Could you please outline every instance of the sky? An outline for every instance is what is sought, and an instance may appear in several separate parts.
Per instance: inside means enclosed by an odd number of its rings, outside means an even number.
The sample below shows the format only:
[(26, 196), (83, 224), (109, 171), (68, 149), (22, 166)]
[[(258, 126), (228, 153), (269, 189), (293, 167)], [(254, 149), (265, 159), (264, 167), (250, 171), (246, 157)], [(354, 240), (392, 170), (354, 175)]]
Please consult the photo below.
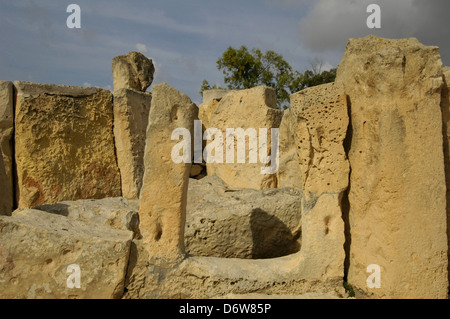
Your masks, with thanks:
[[(450, 65), (450, 40), (448, 36), (450, 28), (450, 1), (446, 0), (234, 0), (221, 1), (211, 0), (131, 0), (127, 1), (109, 0), (0, 0), (0, 80), (16, 80), (79, 86), (93, 86), (113, 90), (111, 65), (113, 57), (137, 50), (152, 59), (156, 69), (153, 84), (165, 82), (186, 94), (198, 105), (203, 101), (198, 91), (205, 78), (212, 84), (223, 85), (223, 74), (217, 69), (216, 61), (229, 46), (237, 48), (243, 45), (265, 51), (273, 50), (282, 55), (294, 69), (303, 72), (311, 68), (314, 61), (322, 61), (324, 69), (336, 67), (341, 59), (348, 39), (372, 34), (388, 38), (417, 37), (422, 44), (440, 47), (443, 65)], [(381, 29), (369, 29), (366, 22), (371, 13), (367, 12), (368, 4), (377, 3), (381, 9)], [(66, 21), (71, 13), (65, 12), (70, 4), (78, 4), (81, 9), (81, 28), (67, 28)]]

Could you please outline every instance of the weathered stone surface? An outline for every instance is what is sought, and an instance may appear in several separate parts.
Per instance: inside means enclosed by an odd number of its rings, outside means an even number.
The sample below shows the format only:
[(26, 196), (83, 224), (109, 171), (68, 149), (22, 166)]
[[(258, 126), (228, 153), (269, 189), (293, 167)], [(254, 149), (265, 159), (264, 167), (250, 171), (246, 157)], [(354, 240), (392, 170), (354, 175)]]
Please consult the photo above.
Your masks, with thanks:
[(64, 200), (95, 199), (121, 196), (120, 174), (116, 162), (113, 135), (113, 115), (112, 94), (106, 90), (95, 88), (85, 88), (23, 82), (14, 82), (17, 92), (15, 123), (15, 153), (18, 181), (17, 192), (19, 208), (34, 207), (39, 205), (56, 203)]
[(295, 137), (295, 133), (298, 127), (298, 119), (291, 108), (284, 111), (282, 120), (280, 126), (280, 146), (279, 155), (280, 153), (279, 168), (277, 174), (277, 185), (279, 188), (288, 187), (301, 190), (303, 187), (301, 168), (297, 150), (298, 146)]
[(199, 106), (199, 112), (198, 116), (199, 118), (202, 122), (203, 127), (203, 131), (207, 128), (211, 127), (210, 124), (211, 117), (219, 106), (220, 99), (211, 99), (206, 103), (204, 103)]
[(118, 56), (113, 59), (112, 63), (113, 81), (114, 91), (125, 88), (145, 92), (152, 83), (155, 70), (152, 60), (146, 57), (141, 53), (133, 51), (125, 55)]
[(118, 166), (121, 174), (122, 196), (129, 199), (138, 199), (141, 187), (144, 170), (143, 160), (145, 145), (145, 138), (151, 102), (151, 94), (127, 89), (121, 89), (114, 92), (114, 135)]
[[(39, 298), (58, 299), (77, 298), (81, 299), (94, 298), (119, 298), (123, 295), (125, 274), (128, 262), (132, 233), (128, 231), (120, 231), (94, 224), (88, 224), (61, 216), (37, 210), (26, 209), (10, 217), (0, 217), (0, 284), (2, 288), (0, 292), (0, 298), (8, 298), (35, 299)], [(75, 272), (67, 267), (71, 265), (78, 265), (80, 270), (80, 288), (68, 288), (68, 282), (73, 283), (71, 276)]]
[[(320, 264), (328, 265), (335, 276), (344, 276), (345, 242), (342, 199), (348, 186), (350, 168), (344, 147), (349, 121), (347, 100), (342, 86), (330, 83), (306, 89), (290, 96), (293, 121), (294, 137), (300, 169), (302, 186), (302, 225), (302, 252), (308, 259), (309, 267), (313, 268)], [(315, 229), (314, 233), (308, 230)], [(324, 258), (323, 254), (330, 256)], [(319, 256), (318, 251), (322, 251)], [(326, 248), (322, 245), (327, 244)]]
[(199, 181), (191, 179), (189, 183), (185, 236), (186, 252), (196, 256), (210, 256), (228, 258), (274, 258), (297, 252), (300, 248), (301, 240), (301, 192), (290, 189), (253, 190), (249, 189), (230, 189), (216, 176), (208, 176)]
[[(450, 67), (443, 67), (444, 80), (444, 84), (442, 88), (441, 97), (441, 107), (443, 119), (443, 128), (444, 150), (444, 161), (446, 181), (446, 200), (447, 222), (447, 229), (448, 249), (450, 246)], [(450, 281), (450, 249), (449, 248), (448, 256), (448, 269), (449, 283)]]
[(235, 90), (219, 89), (209, 89), (211, 90), (207, 90), (203, 91), (203, 104), (208, 104), (211, 100), (215, 99), (219, 101), (227, 94), (230, 93), (235, 92)]
[[(216, 175), (222, 179), (225, 183), (231, 187), (261, 189), (276, 188), (277, 184), (276, 175), (276, 169), (274, 174), (262, 174), (261, 168), (271, 166), (275, 167), (275, 163), (266, 164), (261, 162), (261, 157), (270, 155), (272, 150), (271, 147), (271, 128), (279, 128), (283, 113), (282, 111), (276, 108), (276, 97), (275, 90), (268, 87), (260, 86), (251, 89), (238, 91), (225, 95), (220, 101), (215, 111), (210, 118), (210, 128), (215, 128), (222, 131), (223, 141), (223, 163), (212, 162), (207, 164), (207, 171), (208, 175)], [(245, 163), (238, 163), (237, 156), (238, 144), (235, 138), (234, 153), (234, 163), (227, 163), (227, 141), (227, 129), (239, 129), (241, 127), (243, 130), (252, 129), (256, 130), (258, 141), (257, 145), (253, 145), (250, 149), (258, 154), (256, 163), (250, 163), (249, 152), (249, 140), (247, 136), (246, 139)], [(261, 138), (260, 129), (267, 129), (267, 150), (266, 154), (261, 154), (259, 147), (259, 143)]]
[[(350, 262), (348, 277), (349, 283), (360, 290), (375, 297), (384, 298), (447, 298), (448, 294), (445, 183), (442, 130), (442, 117), (440, 108), (442, 80), (442, 64), (438, 48), (425, 46), (414, 39), (391, 40), (371, 36), (359, 39), (350, 39), (338, 69), (336, 82), (342, 84), (351, 104), (351, 119), (352, 131), (349, 156), (351, 171), (349, 198), (350, 206), (349, 216), (351, 233)], [(367, 268), (371, 263), (381, 266), (381, 289), (368, 289), (366, 282), (368, 277)]]
[(7, 179), (9, 182), (9, 190), (6, 194), (6, 188), (2, 195), (3, 196), (9, 196), (12, 203), (13, 201), (13, 171), (12, 167), (13, 159), (13, 151), (12, 146), (14, 123), (13, 93), (13, 86), (12, 82), (6, 81), (0, 81), (0, 155), (2, 155), (4, 164), (4, 169), (6, 173)]
[(253, 293), (264, 294), (295, 295), (307, 293), (318, 293), (335, 294), (342, 290), (344, 251), (343, 253), (344, 229), (340, 209), (336, 209), (336, 198), (334, 194), (324, 194), (318, 198), (314, 208), (309, 210), (306, 214), (302, 210), (302, 244), (299, 252), (283, 257), (271, 259), (247, 259), (204, 257), (188, 257), (173, 267), (151, 265), (147, 267), (138, 267), (136, 260), (146, 260), (150, 258), (142, 240), (134, 240), (135, 248), (130, 265), (126, 284), (127, 292), (123, 298), (214, 298), (230, 294), (242, 294)]
[[(315, 184), (311, 183), (312, 200), (306, 200), (302, 196), (301, 225), (301, 248), (299, 252), (275, 259), (246, 259), (184, 256), (184, 258), (170, 258), (175, 262), (162, 264), (152, 261), (155, 252), (160, 253), (160, 248), (149, 249), (145, 240), (135, 239), (133, 251), (126, 283), (127, 291), (125, 298), (212, 298), (230, 293), (237, 294), (255, 293), (272, 294), (302, 294), (308, 292), (332, 292), (341, 290), (344, 273), (344, 225), (340, 203), (343, 191), (339, 186), (343, 183), (334, 184), (333, 175), (326, 172), (318, 171), (318, 178), (322, 177), (325, 188), (319, 188), (322, 192), (313, 192)], [(249, 127), (242, 120), (262, 116), (258, 123), (263, 123), (266, 117), (268, 123), (273, 123), (275, 118), (281, 119), (280, 113), (267, 111), (267, 100), (272, 101), (275, 107), (275, 100), (265, 87), (227, 95), (220, 102), (224, 109), (223, 113), (230, 112), (229, 116), (220, 115), (226, 124), (216, 122), (224, 127)], [(164, 189), (165, 198), (169, 198), (173, 206), (168, 209), (155, 210), (153, 221), (159, 218), (164, 222), (171, 221), (171, 234), (175, 234), (171, 244), (163, 246), (172, 253), (182, 251), (179, 239), (184, 231), (186, 216), (179, 212), (185, 207), (182, 199), (177, 202), (171, 199), (181, 196), (171, 196), (169, 191)], [(246, 103), (239, 104), (242, 96), (242, 102), (251, 100), (260, 103), (259, 111), (245, 117), (241, 113), (232, 111), (233, 105), (239, 105), (241, 110), (245, 110)], [(164, 184), (172, 183), (172, 172), (166, 168), (158, 169), (158, 173), (169, 171), (165, 174)], [(317, 126), (311, 125), (312, 133), (325, 139), (331, 136), (319, 131)], [(207, 195), (190, 193), (189, 201), (196, 203)], [(150, 239), (160, 240), (166, 231), (161, 227)], [(314, 103), (306, 105), (305, 118), (314, 111)], [(178, 185), (171, 189), (176, 189), (186, 184), (178, 178)], [(219, 182), (210, 192), (220, 191), (221, 187)], [(168, 151), (160, 154), (154, 162), (160, 161)], [(163, 182), (158, 182), (159, 187), (149, 194), (155, 193), (162, 188)], [(146, 167), (161, 167), (150, 162)], [(336, 158), (339, 148), (331, 150)], [(260, 98), (249, 98), (251, 92)], [(338, 99), (338, 95), (333, 95), (333, 103)], [(222, 105), (230, 96), (237, 101), (230, 100)], [(337, 134), (333, 137), (338, 141), (341, 135)], [(141, 213), (143, 199), (150, 196), (141, 197)], [(265, 116), (261, 109), (272, 116)], [(211, 119), (211, 127), (216, 126)], [(244, 179), (251, 180), (248, 174)], [(214, 115), (220, 113), (218, 108)], [(228, 126), (228, 118), (232, 124)], [(227, 186), (231, 190), (236, 187)], [(158, 194), (153, 197), (162, 197)], [(262, 93), (257, 95), (254, 91)], [(243, 188), (249, 187), (247, 183)], [(152, 105), (153, 110), (154, 94)]]
[(68, 218), (84, 222), (90, 224), (94, 224), (100, 226), (105, 226), (120, 230), (127, 230), (132, 231), (137, 235), (139, 235), (139, 224), (138, 207), (132, 207), (135, 205), (126, 199), (127, 198), (118, 197), (116, 198), (108, 198), (96, 200), (88, 200), (66, 201), (50, 205), (44, 205), (35, 207), (35, 210), (40, 210), (45, 212), (64, 216)]
[(343, 144), (346, 136), (349, 121), (348, 114), (347, 100), (342, 87), (332, 83), (306, 89), (291, 95), (291, 110), (296, 121), (295, 140), (297, 147), (297, 154), (300, 161), (302, 188), (306, 201), (313, 201), (323, 193), (335, 193), (340, 194), (348, 188), (349, 165)]
[(0, 196), (0, 216), (3, 215), (11, 215), (12, 209), (12, 200), (10, 195), (11, 193), (11, 186), (8, 179), (5, 168), (2, 155), (1, 157), (0, 155), (0, 191), (1, 189)]
[[(180, 142), (171, 139), (173, 132), (177, 129), (187, 129), (193, 137), (194, 120), (198, 118), (198, 107), (184, 94), (166, 84), (162, 83), (153, 87), (152, 94), (153, 94), (146, 137), (144, 164), (145, 170), (140, 198), (140, 228), (146, 249), (151, 252), (151, 258), (153, 263), (169, 263), (178, 261), (184, 257), (184, 232), (188, 184), (189, 176), (192, 164), (183, 162), (178, 164), (172, 160), (172, 148)], [(189, 155), (192, 159), (192, 147)]]

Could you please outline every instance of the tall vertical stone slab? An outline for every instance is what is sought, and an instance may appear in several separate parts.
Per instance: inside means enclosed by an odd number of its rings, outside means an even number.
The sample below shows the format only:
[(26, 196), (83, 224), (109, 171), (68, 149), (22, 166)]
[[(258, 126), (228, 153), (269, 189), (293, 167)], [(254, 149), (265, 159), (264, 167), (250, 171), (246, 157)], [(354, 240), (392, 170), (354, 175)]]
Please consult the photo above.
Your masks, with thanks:
[[(443, 120), (443, 127), (444, 149), (444, 157), (445, 171), (447, 191), (446, 190), (447, 213), (447, 231), (448, 247), (450, 247), (450, 67), (443, 67), (444, 79), (444, 84), (442, 89), (441, 100), (441, 105)], [(450, 250), (449, 253), (449, 264), (448, 268), (449, 276), (449, 283), (450, 281)]]
[(145, 139), (151, 102), (151, 94), (128, 89), (119, 89), (114, 92), (114, 135), (118, 166), (121, 174), (122, 196), (128, 199), (138, 199), (141, 187), (144, 170), (143, 160), (145, 147)]
[(343, 87), (334, 83), (330, 83), (306, 89), (291, 95), (291, 110), (298, 123), (294, 132), (302, 179), (302, 187), (306, 201), (313, 201), (324, 193), (333, 193), (340, 194), (348, 188), (349, 165), (343, 145), (349, 123), (347, 101)]
[[(172, 140), (172, 134), (177, 129), (186, 129), (193, 138), (194, 120), (198, 119), (198, 107), (184, 94), (162, 82), (152, 88), (152, 100), (146, 137), (144, 164), (145, 169), (140, 198), (140, 229), (145, 247), (150, 255), (151, 262), (155, 264), (168, 264), (179, 261), (184, 257), (184, 233), (186, 216), (187, 194), (192, 155), (192, 147), (188, 155), (189, 162), (176, 163), (172, 158), (173, 149), (181, 140)], [(192, 141), (185, 139), (186, 143), (190, 146)]]
[(66, 200), (89, 199), (98, 199), (108, 197), (116, 197), (121, 195), (120, 174), (116, 162), (113, 133), (113, 111), (112, 94), (106, 90), (95, 88), (86, 88), (24, 82), (14, 82), (17, 93), (15, 121), (15, 157), (17, 168), (17, 192), (19, 208), (32, 207), (44, 204), (51, 204)]
[(13, 151), (12, 144), (14, 124), (13, 90), (13, 86), (12, 82), (6, 81), (0, 81), (0, 154), (3, 158), (4, 166), (4, 170), (6, 174), (6, 180), (9, 184), (7, 193), (6, 188), (3, 192), (2, 197), (10, 197), (9, 202), (13, 203), (13, 164)]
[[(349, 121), (347, 100), (342, 86), (331, 83), (306, 89), (290, 96), (292, 116), (295, 118), (294, 137), (299, 165), (300, 181), (303, 192), (302, 205), (302, 238), (307, 242), (312, 241), (312, 245), (307, 245), (303, 251), (306, 256), (311, 256), (311, 263), (317, 262), (323, 258), (317, 256), (316, 250), (319, 251), (320, 243), (328, 242), (327, 253), (333, 254), (333, 258), (323, 262), (328, 263), (331, 272), (336, 276), (344, 277), (344, 263), (345, 257), (344, 244), (345, 240), (344, 231), (344, 222), (342, 218), (342, 198), (348, 186), (349, 176), (349, 163), (344, 148), (344, 141), (346, 137)], [(312, 234), (310, 229), (314, 229), (318, 234)]]
[(295, 138), (295, 134), (298, 124), (298, 118), (294, 114), (292, 107), (283, 112), (282, 120), (280, 126), (280, 131), (279, 168), (277, 174), (277, 186), (280, 188), (288, 187), (303, 190), (303, 185), (300, 164), (300, 160), (298, 156), (297, 147), (298, 149), (297, 142)]
[[(351, 104), (351, 121), (352, 131), (349, 155), (351, 171), (349, 198), (350, 206), (349, 216), (351, 239), (348, 281), (358, 290), (377, 298), (447, 298), (448, 290), (447, 266), (446, 199), (441, 110), (442, 64), (438, 48), (425, 46), (414, 39), (392, 40), (369, 36), (361, 39), (350, 39), (338, 69), (336, 82), (342, 84)], [(378, 265), (380, 269), (380, 288), (375, 288), (375, 278), (368, 278), (372, 271), (369, 265)]]
[[(263, 86), (259, 86), (251, 89), (236, 91), (229, 93), (222, 97), (219, 103), (209, 118), (209, 127), (205, 127), (206, 129), (211, 128), (217, 129), (222, 132), (223, 142), (223, 160), (221, 164), (217, 162), (217, 154), (214, 153), (216, 160), (207, 162), (207, 171), (208, 175), (218, 175), (229, 187), (261, 189), (276, 188), (277, 186), (276, 169), (273, 174), (263, 174), (260, 169), (271, 165), (275, 167), (275, 163), (262, 163), (261, 156), (266, 156), (278, 150), (272, 150), (271, 145), (271, 129), (279, 129), (282, 118), (283, 112), (276, 108), (276, 98), (275, 89)], [(238, 158), (238, 138), (235, 136), (234, 153), (234, 160), (230, 163), (227, 162), (227, 154), (229, 146), (227, 144), (229, 139), (233, 140), (233, 137), (227, 133), (227, 129), (232, 129), (255, 130), (257, 137), (256, 145), (250, 145), (250, 135), (246, 135), (245, 140), (245, 163), (239, 163)], [(267, 129), (267, 149), (266, 154), (262, 154), (259, 148), (261, 138), (263, 138), (260, 129)], [(256, 151), (257, 155), (256, 163), (253, 163), (249, 153)], [(217, 137), (210, 138), (215, 141)]]

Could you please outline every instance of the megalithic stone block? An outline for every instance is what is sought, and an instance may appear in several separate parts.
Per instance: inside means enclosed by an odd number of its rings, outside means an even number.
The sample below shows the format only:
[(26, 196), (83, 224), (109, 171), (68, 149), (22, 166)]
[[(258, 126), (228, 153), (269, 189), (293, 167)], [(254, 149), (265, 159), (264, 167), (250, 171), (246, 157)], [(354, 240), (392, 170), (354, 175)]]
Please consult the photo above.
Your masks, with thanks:
[(128, 89), (121, 89), (114, 92), (114, 134), (116, 151), (119, 170), (121, 175), (122, 191), (122, 196), (128, 199), (138, 199), (141, 187), (144, 170), (143, 160), (145, 147), (146, 133), (152, 97), (150, 93), (137, 91)]
[[(184, 234), (186, 215), (187, 195), (189, 176), (192, 162), (176, 164), (172, 159), (172, 149), (179, 141), (171, 140), (173, 131), (177, 129), (187, 129), (193, 138), (194, 120), (198, 119), (198, 107), (184, 94), (162, 82), (152, 88), (152, 100), (146, 137), (144, 164), (145, 169), (140, 198), (140, 229), (146, 249), (149, 251), (151, 262), (157, 264), (168, 264), (179, 261), (184, 258)], [(192, 147), (190, 157), (192, 158)]]
[(89, 199), (97, 199), (121, 196), (121, 182), (115, 154), (113, 131), (113, 104), (111, 92), (97, 88), (87, 88), (25, 82), (14, 82), (17, 92), (15, 123), (15, 157), (17, 169), (17, 192), (19, 208), (32, 207), (45, 204), (51, 204), (66, 200)]
[[(338, 67), (336, 82), (342, 84), (351, 104), (351, 121), (352, 131), (349, 155), (351, 169), (349, 199), (350, 205), (349, 218), (351, 234), (350, 259), (348, 281), (358, 290), (377, 298), (448, 298), (447, 255), (446, 192), (443, 149), (441, 102), (441, 89), (443, 85), (442, 62), (438, 48), (423, 45), (415, 38), (394, 40), (369, 36), (364, 38), (349, 40), (344, 56)], [(380, 267), (381, 286), (376, 288), (366, 282), (371, 274), (369, 266), (374, 264)]]

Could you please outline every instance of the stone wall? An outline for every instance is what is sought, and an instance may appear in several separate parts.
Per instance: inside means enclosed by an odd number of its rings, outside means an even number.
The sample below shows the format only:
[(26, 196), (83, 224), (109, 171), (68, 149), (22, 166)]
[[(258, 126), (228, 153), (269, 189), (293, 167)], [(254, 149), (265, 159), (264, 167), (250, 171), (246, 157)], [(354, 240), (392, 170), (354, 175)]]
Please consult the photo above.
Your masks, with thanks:
[[(205, 92), (204, 103), (198, 107), (184, 94), (167, 84), (159, 84), (146, 92), (153, 79), (154, 66), (151, 60), (134, 51), (113, 60), (114, 93), (96, 88), (82, 88), (23, 82), (0, 82), (0, 190), (0, 219), (0, 282), (6, 283), (0, 298), (214, 298), (252, 293), (263, 295), (295, 295), (309, 293), (324, 293), (345, 297), (344, 281), (354, 289), (358, 298), (447, 298), (449, 283), (448, 274), (450, 161), (448, 128), (450, 120), (449, 69), (442, 66), (438, 48), (425, 46), (414, 39), (390, 40), (371, 36), (360, 39), (349, 39), (335, 82), (306, 89), (291, 95), (291, 109), (284, 111), (276, 109), (274, 90), (266, 87), (232, 91), (217, 90)], [(192, 138), (200, 137), (202, 149), (215, 141), (204, 132), (212, 128), (223, 137), (221, 152), (225, 162), (227, 129), (268, 129), (267, 156), (275, 151), (270, 138), (270, 128), (279, 128), (279, 149), (276, 173), (260, 174), (269, 163), (250, 163), (250, 149), (246, 148), (245, 163), (192, 163), (199, 151)], [(66, 286), (67, 267), (76, 263), (85, 275), (79, 290), (71, 290)]]

